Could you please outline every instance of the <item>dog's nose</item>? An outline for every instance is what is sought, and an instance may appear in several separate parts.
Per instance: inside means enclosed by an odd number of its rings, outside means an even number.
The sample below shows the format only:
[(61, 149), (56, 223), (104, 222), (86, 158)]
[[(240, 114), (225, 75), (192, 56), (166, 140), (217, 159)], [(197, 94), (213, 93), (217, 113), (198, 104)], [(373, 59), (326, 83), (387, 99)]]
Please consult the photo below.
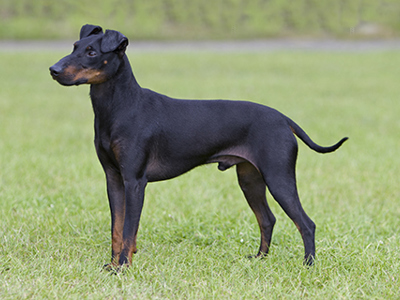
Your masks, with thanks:
[(54, 77), (60, 76), (59, 75), (61, 72), (62, 74), (62, 68), (56, 64), (57, 65), (54, 65), (49, 68), (50, 72), (50, 74)]

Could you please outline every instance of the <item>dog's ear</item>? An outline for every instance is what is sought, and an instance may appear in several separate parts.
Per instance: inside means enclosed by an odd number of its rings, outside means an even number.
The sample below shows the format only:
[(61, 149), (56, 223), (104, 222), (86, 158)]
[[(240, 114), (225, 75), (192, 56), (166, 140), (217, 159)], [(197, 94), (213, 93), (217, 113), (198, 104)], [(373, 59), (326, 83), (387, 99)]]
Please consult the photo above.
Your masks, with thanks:
[(124, 55), (126, 48), (128, 44), (128, 39), (124, 35), (117, 31), (111, 30), (106, 30), (106, 31), (102, 39), (101, 46), (101, 51), (104, 53), (115, 51), (116, 51), (121, 58)]
[(99, 26), (87, 24), (87, 25), (82, 26), (80, 33), (80, 39), (87, 37), (94, 34), (99, 34), (103, 32), (102, 28)]

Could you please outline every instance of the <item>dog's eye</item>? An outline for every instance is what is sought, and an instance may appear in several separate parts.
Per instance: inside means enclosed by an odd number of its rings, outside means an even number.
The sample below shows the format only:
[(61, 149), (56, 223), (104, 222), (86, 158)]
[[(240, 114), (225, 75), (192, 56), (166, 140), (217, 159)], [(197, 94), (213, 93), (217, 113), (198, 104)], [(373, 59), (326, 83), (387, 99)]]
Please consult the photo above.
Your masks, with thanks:
[(93, 57), (97, 55), (98, 54), (94, 51), (89, 51), (87, 54), (88, 56)]

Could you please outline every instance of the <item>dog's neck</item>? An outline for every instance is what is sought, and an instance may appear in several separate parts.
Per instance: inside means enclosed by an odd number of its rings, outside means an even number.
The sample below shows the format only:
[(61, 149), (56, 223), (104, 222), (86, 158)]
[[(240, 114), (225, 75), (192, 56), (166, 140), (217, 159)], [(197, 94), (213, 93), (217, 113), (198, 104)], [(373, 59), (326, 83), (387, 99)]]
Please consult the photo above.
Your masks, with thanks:
[(100, 84), (92, 84), (90, 87), (90, 95), (92, 102), (93, 108), (96, 118), (111, 117), (116, 111), (125, 110), (135, 104), (135, 99), (138, 99), (141, 89), (134, 76), (128, 59), (125, 53), (118, 71), (114, 76), (105, 82)]

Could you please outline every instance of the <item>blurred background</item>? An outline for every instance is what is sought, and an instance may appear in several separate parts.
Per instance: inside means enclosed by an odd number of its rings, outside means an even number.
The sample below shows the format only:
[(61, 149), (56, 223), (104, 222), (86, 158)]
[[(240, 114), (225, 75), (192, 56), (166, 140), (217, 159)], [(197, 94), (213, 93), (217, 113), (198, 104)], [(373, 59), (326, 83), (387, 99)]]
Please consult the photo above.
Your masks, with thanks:
[(142, 40), (161, 40), (170, 39), (174, 40), (237, 39), (248, 39), (285, 37), (326, 38), (358, 39), (363, 38), (391, 38), (400, 36), (400, 0), (394, 0), (238, 0), (221, 0), (215, 1), (193, 0), (153, 0), (149, 1), (123, 0), (104, 0), (100, 1), (82, 0), (56, 1), (50, 0), (0, 0), (0, 39), (67, 39), (76, 38), (77, 28), (87, 23), (98, 24), (105, 28), (111, 28), (120, 30), (131, 39)]

